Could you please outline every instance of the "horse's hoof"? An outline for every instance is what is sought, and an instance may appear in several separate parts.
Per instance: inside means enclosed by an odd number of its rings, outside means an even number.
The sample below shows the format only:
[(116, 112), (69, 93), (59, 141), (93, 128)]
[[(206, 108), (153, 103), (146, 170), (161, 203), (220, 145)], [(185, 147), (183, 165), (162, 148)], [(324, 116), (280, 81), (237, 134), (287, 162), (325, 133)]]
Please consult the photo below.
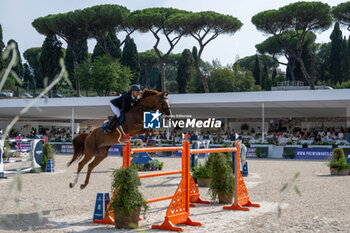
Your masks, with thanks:
[(80, 187), (80, 189), (84, 189), (86, 187), (83, 183)]
[(74, 186), (73, 182), (72, 184), (71, 182), (69, 185), (70, 188), (73, 188)]

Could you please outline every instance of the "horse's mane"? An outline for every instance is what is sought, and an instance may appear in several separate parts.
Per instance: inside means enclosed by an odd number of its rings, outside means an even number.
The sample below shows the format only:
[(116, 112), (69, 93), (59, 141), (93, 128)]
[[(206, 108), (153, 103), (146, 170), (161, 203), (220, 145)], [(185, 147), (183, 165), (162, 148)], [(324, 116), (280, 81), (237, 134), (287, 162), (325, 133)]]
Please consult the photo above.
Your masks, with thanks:
[(149, 96), (151, 96), (159, 94), (159, 92), (155, 90), (148, 89), (144, 89), (141, 94), (141, 96), (140, 100), (141, 100), (148, 97)]

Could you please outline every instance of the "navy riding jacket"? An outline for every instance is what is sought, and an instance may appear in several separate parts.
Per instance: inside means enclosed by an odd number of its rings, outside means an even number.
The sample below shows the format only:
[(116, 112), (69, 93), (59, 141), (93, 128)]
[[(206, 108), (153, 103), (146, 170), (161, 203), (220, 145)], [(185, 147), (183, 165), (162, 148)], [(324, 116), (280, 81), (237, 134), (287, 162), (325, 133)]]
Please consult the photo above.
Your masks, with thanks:
[(131, 92), (126, 92), (128, 93), (124, 93), (120, 96), (112, 100), (111, 101), (112, 104), (120, 109), (121, 111), (126, 112), (129, 110), (138, 103), (138, 99), (133, 99), (131, 96)]

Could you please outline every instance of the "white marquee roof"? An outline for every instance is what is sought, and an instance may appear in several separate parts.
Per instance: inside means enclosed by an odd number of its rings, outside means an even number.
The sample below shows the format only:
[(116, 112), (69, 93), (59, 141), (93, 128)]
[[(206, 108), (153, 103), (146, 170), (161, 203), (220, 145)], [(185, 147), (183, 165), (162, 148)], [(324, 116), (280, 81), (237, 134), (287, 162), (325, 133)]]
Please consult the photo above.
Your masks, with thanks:
[[(263, 102), (265, 109), (265, 117), (283, 117), (287, 116), (300, 117), (340, 117), (350, 114), (350, 89), (338, 89), (334, 90), (318, 90), (284, 91), (248, 92), (185, 94), (173, 94), (169, 95), (169, 99), (173, 114), (189, 114), (195, 117), (238, 118), (260, 118)], [(39, 108), (32, 108), (21, 118), (29, 120), (70, 120), (72, 116), (72, 109), (74, 106), (75, 119), (105, 119), (107, 115), (112, 115), (109, 105), (110, 100), (116, 97), (83, 97), (81, 98), (57, 98), (41, 99), (34, 105)], [(21, 109), (25, 107), (29, 100), (25, 99), (0, 99), (0, 119), (10, 119), (17, 115)]]

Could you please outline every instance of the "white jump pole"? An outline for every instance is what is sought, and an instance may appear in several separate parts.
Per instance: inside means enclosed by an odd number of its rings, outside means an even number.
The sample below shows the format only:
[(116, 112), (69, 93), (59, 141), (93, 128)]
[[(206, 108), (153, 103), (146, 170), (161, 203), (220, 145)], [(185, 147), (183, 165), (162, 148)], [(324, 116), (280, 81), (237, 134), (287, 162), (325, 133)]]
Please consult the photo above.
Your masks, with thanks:
[[(202, 141), (203, 146), (204, 144), (204, 149), (209, 149), (210, 140), (206, 139)], [(209, 158), (210, 153), (205, 153), (205, 162), (207, 162)]]
[(3, 142), (1, 139), (0, 144), (0, 178), (7, 178), (5, 175), (4, 171), (3, 160), (2, 155), (3, 157), (3, 151), (4, 153), (3, 148)]
[[(11, 161), (10, 160), (6, 161), (4, 161), (1, 157), (0, 174), (1, 177), (1, 171), (5, 174), (10, 174), (15, 172), (7, 171), (3, 171), (4, 167), (3, 164), (6, 163), (13, 163), (31, 161), (31, 167), (22, 169), (22, 171), (29, 169), (29, 170), (41, 168), (40, 164), (38, 164), (42, 162), (40, 161), (36, 161), (36, 154), (42, 158), (43, 150), (41, 143), (39, 139), (10, 139), (5, 141), (10, 142), (19, 142), (21, 143), (26, 142), (30, 142), (31, 146), (31, 149), (20, 149), (22, 148), (16, 149), (11, 149), (5, 152), (29, 152), (30, 154), (30, 158), (28, 159), (23, 159)], [(3, 153), (4, 151), (3, 146), (1, 146), (0, 149)], [(40, 145), (37, 144), (40, 143)]]

